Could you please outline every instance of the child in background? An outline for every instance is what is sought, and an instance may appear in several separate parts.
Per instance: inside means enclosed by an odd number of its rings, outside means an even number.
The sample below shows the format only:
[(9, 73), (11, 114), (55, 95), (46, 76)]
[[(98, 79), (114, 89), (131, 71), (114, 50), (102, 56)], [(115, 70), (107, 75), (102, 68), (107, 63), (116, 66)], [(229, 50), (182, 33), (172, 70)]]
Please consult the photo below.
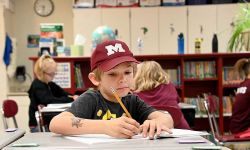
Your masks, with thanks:
[[(179, 97), (174, 85), (169, 81), (170, 77), (169, 76), (162, 68), (159, 63), (158, 63), (154, 61), (145, 61), (137, 65), (137, 71), (134, 80), (135, 80), (134, 91), (140, 98), (144, 100), (144, 102), (152, 106), (172, 106), (181, 111), (178, 105), (179, 99)], [(175, 128), (190, 129), (190, 128), (184, 117), (182, 113), (181, 114), (181, 121), (176, 125), (175, 123)], [(174, 117), (176, 116), (171, 116)]]
[(77, 95), (73, 96), (69, 96), (70, 94), (66, 92), (58, 85), (52, 81), (55, 75), (57, 67), (56, 63), (51, 56), (47, 55), (42, 55), (36, 62), (34, 66), (34, 72), (36, 76), (36, 77), (33, 81), (28, 92), (30, 100), (29, 111), (29, 122), (30, 132), (37, 132), (39, 131), (38, 126), (35, 115), (35, 112), (38, 111), (38, 107), (39, 105), (46, 106), (47, 104), (54, 103), (67, 103), (71, 102), (77, 98), (78, 97)]
[[(141, 132), (144, 137), (154, 138), (155, 134), (159, 135), (163, 131), (171, 132), (170, 130), (173, 126), (173, 121), (171, 116), (160, 112), (149, 106), (136, 96), (129, 93), (133, 82), (134, 69), (137, 61), (133, 56), (128, 47), (124, 42), (116, 40), (111, 40), (98, 44), (91, 57), (91, 73), (89, 73), (89, 78), (93, 84), (98, 87), (96, 91), (90, 90), (82, 94), (77, 101), (73, 102), (72, 107), (61, 113), (53, 118), (50, 124), (50, 130), (55, 133), (66, 135), (85, 134), (106, 134), (113, 137), (120, 138), (129, 138)], [(111, 88), (115, 89), (129, 113), (132, 115), (132, 119), (125, 115), (124, 111), (116, 99), (111, 90)]]
[(244, 58), (240, 59), (235, 63), (235, 68), (236, 70), (239, 74), (241, 78), (245, 78), (245, 80), (241, 83), (237, 89), (234, 105), (233, 103), (233, 109), (230, 124), (230, 131), (233, 133), (237, 133), (242, 132), (250, 128), (250, 59)]

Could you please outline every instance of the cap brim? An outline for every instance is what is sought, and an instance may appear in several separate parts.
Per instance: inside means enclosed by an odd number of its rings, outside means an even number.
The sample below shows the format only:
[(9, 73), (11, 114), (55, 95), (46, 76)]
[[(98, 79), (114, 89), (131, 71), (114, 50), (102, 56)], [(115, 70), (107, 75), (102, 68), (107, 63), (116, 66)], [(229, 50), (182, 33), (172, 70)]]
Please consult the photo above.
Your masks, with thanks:
[(98, 66), (101, 70), (105, 72), (106, 71), (108, 71), (118, 65), (124, 62), (132, 62), (139, 63), (139, 61), (138, 61), (134, 58), (130, 56), (125, 56), (121, 57), (118, 57), (110, 60), (104, 63), (99, 66)]

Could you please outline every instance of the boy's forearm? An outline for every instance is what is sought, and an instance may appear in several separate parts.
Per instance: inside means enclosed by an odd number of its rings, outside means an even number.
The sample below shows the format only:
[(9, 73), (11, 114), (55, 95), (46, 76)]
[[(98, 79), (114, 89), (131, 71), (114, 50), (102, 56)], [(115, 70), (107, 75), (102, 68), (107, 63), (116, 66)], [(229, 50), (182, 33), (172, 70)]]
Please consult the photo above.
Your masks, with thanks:
[[(60, 115), (56, 116), (51, 120), (50, 125), (50, 131), (59, 134), (66, 135), (70, 135), (89, 134), (105, 134), (106, 130), (105, 129), (107, 121), (105, 120), (93, 120), (78, 118), (72, 115), (64, 115), (58, 114)], [(65, 112), (63, 113), (67, 113), (69, 112)]]
[(174, 124), (172, 116), (168, 113), (169, 114), (163, 114), (159, 119), (165, 122), (165, 125), (166, 123), (168, 128), (173, 128), (174, 126)]

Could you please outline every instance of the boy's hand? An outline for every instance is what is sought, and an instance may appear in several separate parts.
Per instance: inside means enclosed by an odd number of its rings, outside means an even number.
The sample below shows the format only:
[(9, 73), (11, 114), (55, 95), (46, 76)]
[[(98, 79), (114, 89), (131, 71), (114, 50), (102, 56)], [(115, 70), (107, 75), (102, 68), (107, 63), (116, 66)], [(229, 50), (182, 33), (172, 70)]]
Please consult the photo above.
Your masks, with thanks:
[(169, 133), (172, 133), (170, 129), (159, 120), (155, 119), (151, 119), (153, 120), (145, 120), (143, 124), (140, 126), (140, 130), (142, 134), (143, 137), (146, 138), (144, 137), (149, 137), (149, 139), (154, 139), (155, 134), (157, 136), (159, 136), (163, 130), (164, 131), (165, 131)]
[(110, 120), (107, 121), (107, 126), (105, 128), (107, 129), (104, 129), (106, 134), (112, 136), (112, 137), (121, 138), (132, 138), (132, 137), (140, 132), (140, 124), (138, 122), (133, 119), (123, 116), (122, 117)]

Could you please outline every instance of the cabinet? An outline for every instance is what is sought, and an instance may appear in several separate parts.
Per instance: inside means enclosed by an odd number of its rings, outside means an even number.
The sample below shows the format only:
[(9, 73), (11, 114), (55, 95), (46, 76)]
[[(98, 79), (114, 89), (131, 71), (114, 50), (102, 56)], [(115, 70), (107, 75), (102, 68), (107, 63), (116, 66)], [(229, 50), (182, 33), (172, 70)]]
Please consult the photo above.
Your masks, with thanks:
[(212, 40), (214, 32), (218, 34), (219, 52), (226, 52), (227, 44), (232, 32), (233, 27), (232, 23), (239, 7), (238, 4), (221, 4), (219, 5), (202, 5), (182, 6), (174, 7), (128, 8), (103, 8), (75, 9), (73, 10), (74, 16), (73, 20), (74, 28), (74, 36), (79, 33), (85, 36), (87, 41), (84, 47), (84, 56), (90, 56), (92, 44), (91, 43), (91, 34), (99, 25), (108, 25), (113, 29), (118, 31), (117, 39), (125, 41), (131, 48), (134, 54), (152, 55), (153, 54), (177, 54), (177, 37), (180, 32), (184, 32), (185, 52), (191, 54), (195, 52), (195, 38), (201, 38), (204, 40), (201, 44), (201, 53), (210, 53), (212, 50)]
[(83, 35), (86, 39), (86, 43), (84, 46), (84, 56), (90, 56), (92, 52), (92, 32), (98, 27), (104, 25), (106, 25), (117, 31), (117, 39), (121, 40), (125, 42), (129, 45), (130, 45), (130, 27), (129, 12), (129, 8), (115, 8), (117, 9), (107, 8), (104, 9), (100, 8), (96, 8), (94, 9), (74, 9), (73, 11), (74, 15), (73, 19), (74, 29), (73, 28), (74, 37), (78, 34), (79, 34)]
[(106, 25), (117, 31), (117, 36), (116, 38), (125, 42), (129, 45), (130, 45), (130, 23), (129, 8), (118, 8), (116, 9), (102, 9), (102, 24), (105, 25)]
[(181, 7), (160, 7), (159, 10), (159, 54), (177, 54), (178, 52), (178, 45), (177, 41), (178, 35), (179, 34), (182, 32), (184, 35), (184, 46), (185, 54), (187, 51), (187, 25), (187, 7), (185, 6)]
[(132, 50), (134, 54), (159, 54), (159, 43), (158, 45), (159, 40), (158, 15), (158, 10), (157, 6), (152, 8), (132, 8), (130, 9), (131, 13), (131, 50)]
[(227, 44), (231, 36), (231, 34), (233, 30), (233, 22), (235, 21), (235, 17), (237, 13), (238, 11), (239, 13), (239, 5), (231, 4), (225, 4), (223, 5), (218, 5), (217, 8), (217, 35), (219, 43), (218, 48), (220, 52), (226, 52), (227, 50)]
[(200, 6), (189, 6), (188, 9), (188, 53), (194, 53), (195, 51), (195, 39), (198, 38), (202, 38), (203, 40), (201, 43), (201, 53), (208, 53), (212, 52), (212, 42), (213, 34), (216, 33), (216, 5), (204, 5)]
[(74, 9), (73, 14), (74, 14), (73, 21), (73, 37), (75, 38), (76, 35), (79, 34), (83, 35), (86, 39), (86, 42), (84, 46), (84, 53), (83, 51), (84, 56), (90, 56), (92, 51), (92, 41), (91, 36), (92, 38), (92, 33), (97, 27), (101, 25), (101, 9)]
[[(176, 85), (176, 88), (182, 102), (186, 98), (197, 97), (197, 95), (201, 95), (203, 93), (210, 93), (217, 96), (219, 100), (219, 123), (220, 131), (222, 132), (224, 131), (223, 108), (223, 96), (233, 95), (237, 86), (236, 84), (232, 85), (229, 84), (225, 85), (223, 83), (224, 78), (223, 75), (223, 71), (224, 67), (232, 67), (238, 59), (246, 57), (246, 58), (250, 58), (250, 53), (208, 53), (204, 54), (190, 54), (178, 55), (174, 54), (168, 55), (139, 55), (135, 56), (137, 60), (141, 61), (152, 60), (159, 62), (164, 69), (177, 69), (178, 71), (179, 84)], [(66, 89), (69, 92), (73, 94), (77, 92), (79, 93), (83, 92), (94, 85), (89, 81), (88, 77), (88, 73), (90, 72), (90, 57), (56, 57), (54, 58), (58, 63), (62, 62), (66, 62), (70, 63), (71, 87)], [(188, 69), (186, 68), (186, 64), (191, 63), (205, 63), (209, 61), (211, 65), (210, 69), (213, 69), (214, 73), (208, 76), (203, 73), (196, 70)], [(77, 88), (76, 86), (75, 71), (76, 65), (80, 65), (80, 70), (84, 85), (82, 88)], [(185, 74), (196, 72), (196, 76), (188, 76)], [(37, 57), (32, 57), (30, 58), (34, 63)], [(229, 124), (225, 124), (226, 129)]]

